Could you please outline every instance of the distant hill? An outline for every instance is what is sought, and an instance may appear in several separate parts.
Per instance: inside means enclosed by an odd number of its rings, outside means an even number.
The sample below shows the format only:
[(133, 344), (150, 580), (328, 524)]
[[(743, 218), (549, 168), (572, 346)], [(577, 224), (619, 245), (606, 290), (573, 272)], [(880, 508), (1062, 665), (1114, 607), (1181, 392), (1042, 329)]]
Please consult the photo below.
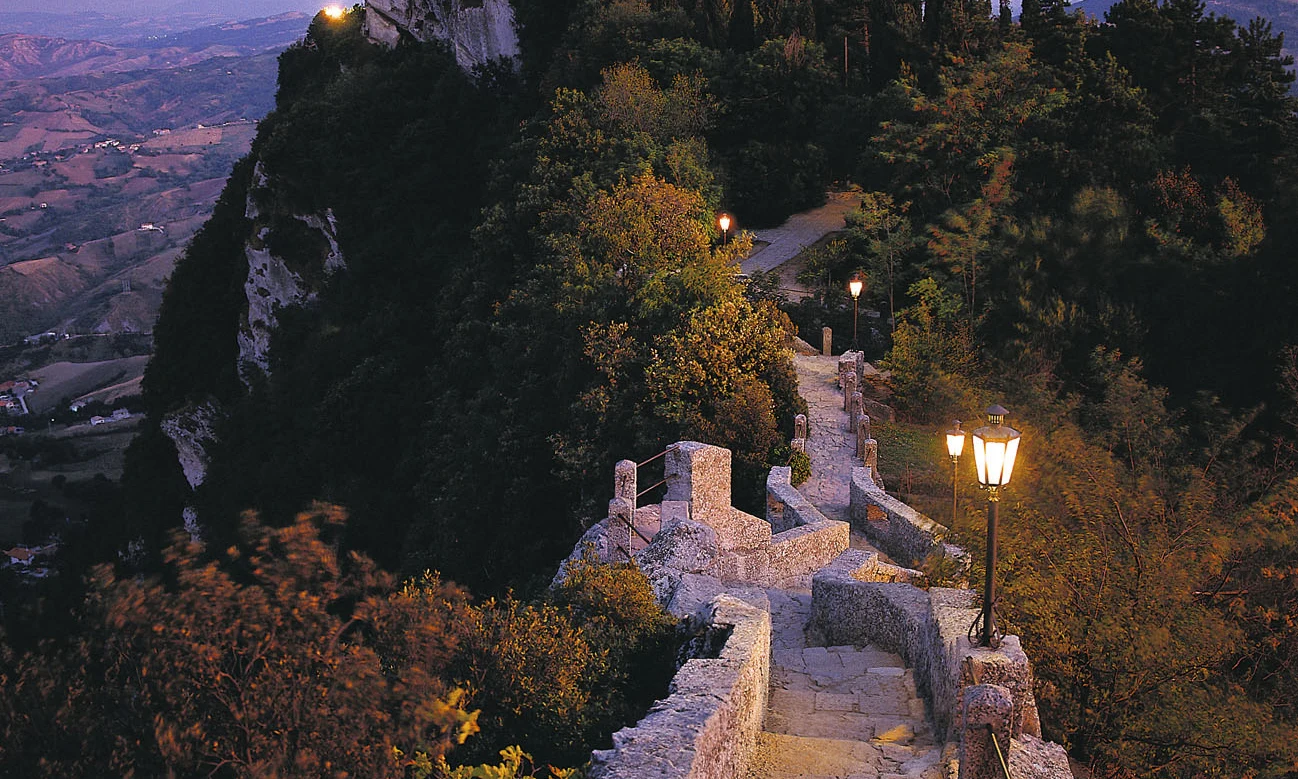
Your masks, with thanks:
[[(1284, 52), (1291, 55), (1298, 54), (1298, 0), (1205, 0), (1205, 12), (1231, 18), (1241, 25), (1245, 25), (1253, 18), (1262, 17), (1272, 22), (1274, 31), (1284, 33), (1285, 41)], [(1072, 8), (1082, 10), (1092, 17), (1102, 20), (1110, 7), (1116, 4), (1116, 0), (1082, 0), (1072, 3)]]
[[(80, 332), (137, 332), (151, 330), (164, 282), (191, 235), (205, 222), (235, 160), (247, 153), (258, 121), (274, 104), (277, 49), (249, 56), (204, 56), (210, 31), (192, 39), (188, 47), (168, 43), (130, 49), (93, 43), (10, 35), (0, 37), (0, 85), (0, 344), (49, 328)], [(202, 58), (190, 65), (76, 75), (77, 70), (159, 62), (172, 51)], [(14, 74), (75, 73), (75, 75), (14, 79)]]
[(174, 33), (158, 32), (138, 38), (127, 44), (111, 44), (85, 39), (79, 40), (22, 33), (0, 34), (0, 79), (29, 79), (183, 67), (216, 57), (246, 56), (269, 51), (279, 51), (301, 38), (311, 17), (305, 13), (293, 12), (273, 17), (212, 25)]
[(19, 33), (71, 39), (87, 39), (110, 43), (125, 44), (145, 38), (176, 33), (227, 23), (231, 21), (267, 17), (294, 12), (310, 17), (325, 4), (314, 0), (186, 0), (180, 3), (173, 0), (133, 0), (129, 3), (111, 5), (85, 0), (5, 0), (0, 5), (0, 33)]

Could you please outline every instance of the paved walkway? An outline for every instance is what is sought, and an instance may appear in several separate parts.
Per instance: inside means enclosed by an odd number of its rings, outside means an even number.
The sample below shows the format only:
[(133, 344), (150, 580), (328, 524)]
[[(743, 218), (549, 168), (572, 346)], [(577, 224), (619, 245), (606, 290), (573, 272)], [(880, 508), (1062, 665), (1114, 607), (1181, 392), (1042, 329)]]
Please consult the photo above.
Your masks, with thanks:
[(751, 253), (741, 264), (742, 272), (768, 271), (795, 257), (804, 249), (813, 244), (826, 234), (845, 229), (845, 214), (860, 206), (860, 194), (853, 192), (830, 192), (824, 206), (791, 216), (785, 223), (776, 228), (753, 231), (754, 239), (768, 244)]
[(748, 274), (775, 269), (780, 275), (780, 289), (790, 298), (796, 300), (811, 295), (812, 291), (798, 282), (796, 277), (803, 263), (788, 262), (827, 234), (845, 229), (845, 215), (860, 206), (860, 194), (855, 192), (830, 192), (825, 206), (791, 216), (785, 223), (776, 228), (753, 231), (754, 239), (767, 244), (754, 250), (740, 265), (742, 272)]
[(794, 355), (794, 363), (798, 378), (800, 395), (807, 401), (809, 437), (807, 447), (811, 460), (811, 477), (798, 488), (827, 518), (848, 521), (849, 515), (851, 470), (855, 465), (855, 437), (851, 434), (849, 414), (842, 407), (842, 393), (838, 386), (838, 357)]
[[(808, 647), (805, 629), (812, 609), (809, 589), (769, 589), (772, 621), (771, 681), (765, 723), (747, 779), (941, 779), (941, 747), (932, 736), (912, 675), (899, 656), (870, 647)], [(810, 434), (808, 446), (814, 476), (799, 488), (826, 517), (847, 520), (851, 468), (855, 465), (854, 446), (837, 381), (837, 357), (799, 357), (795, 357), (801, 395), (808, 401)], [(864, 538), (853, 534), (852, 547), (871, 548)]]

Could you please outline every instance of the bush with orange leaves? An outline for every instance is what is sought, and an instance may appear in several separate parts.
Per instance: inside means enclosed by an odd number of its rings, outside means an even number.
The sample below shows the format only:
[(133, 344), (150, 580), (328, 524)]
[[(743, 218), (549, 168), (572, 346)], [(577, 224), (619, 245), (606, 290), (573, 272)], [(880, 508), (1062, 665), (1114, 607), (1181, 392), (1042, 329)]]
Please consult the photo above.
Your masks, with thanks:
[(443, 754), (478, 729), (463, 692), (443, 682), (443, 673), (459, 642), (457, 627), (468, 605), (467, 595), (453, 585), (428, 581), (417, 602), (367, 559), (356, 554), (342, 560), (322, 536), (341, 525), (343, 511), (319, 505), (286, 528), (267, 528), (251, 515), (244, 517), (239, 543), (214, 556), (187, 539), (177, 538), (168, 551), (165, 579), (118, 578), (107, 565), (93, 571), (81, 635), (65, 647), (47, 646), (13, 662), (4, 681), (9, 694), (0, 712), (0, 770), (26, 776), (331, 776), (397, 777)]
[[(179, 534), (167, 551), (163, 577), (120, 577), (107, 565), (93, 570), (79, 635), (16, 658), (0, 646), (0, 776), (426, 777), (440, 775), (521, 776), (534, 753), (540, 761), (582, 763), (592, 746), (636, 718), (666, 685), (674, 659), (674, 621), (659, 608), (643, 575), (636, 568), (579, 561), (548, 601), (530, 604), (508, 597), (475, 605), (465, 591), (428, 573), (401, 586), (362, 555), (340, 556), (328, 539), (344, 522), (343, 510), (319, 504), (285, 528), (266, 527), (252, 513), (244, 516), (237, 543), (218, 554)], [(502, 764), (451, 769), (444, 756), (480, 728), (484, 733), (458, 756), (470, 764), (504, 756)]]

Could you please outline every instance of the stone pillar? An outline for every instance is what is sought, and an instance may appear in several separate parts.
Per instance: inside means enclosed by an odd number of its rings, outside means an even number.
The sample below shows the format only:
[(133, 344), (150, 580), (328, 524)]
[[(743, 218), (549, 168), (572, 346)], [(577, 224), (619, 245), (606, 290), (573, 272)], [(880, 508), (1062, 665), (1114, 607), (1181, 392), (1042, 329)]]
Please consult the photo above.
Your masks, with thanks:
[(838, 385), (841, 390), (845, 390), (848, 374), (855, 374), (855, 362), (850, 353), (840, 356), (838, 363)]
[(832, 352), (832, 329), (829, 327), (822, 327), (822, 352), (823, 356), (831, 356)]
[(878, 467), (877, 459), (878, 445), (875, 439), (870, 438), (864, 440), (863, 445), (862, 459), (865, 465), (869, 470), (876, 486), (880, 489), (884, 489), (884, 483)]
[(853, 367), (845, 374), (843, 406), (843, 411), (850, 411), (850, 406), (851, 396), (857, 393), (857, 378), (854, 366)]
[(636, 499), (638, 490), (637, 479), (637, 464), (630, 460), (622, 460), (615, 464), (614, 479), (614, 497), (632, 501), (633, 506)]
[(865, 372), (864, 370), (865, 366), (864, 351), (858, 351), (855, 353), (856, 359), (856, 370), (858, 377), (858, 387), (863, 389), (864, 385)]
[(1010, 739), (1010, 722), (1013, 715), (1013, 702), (1010, 690), (997, 684), (970, 685), (964, 689), (961, 702), (963, 726), (959, 752), (959, 779), (1000, 779), (1004, 774), (992, 736), (993, 732), (1000, 746), (1001, 753), (1008, 763)]
[(860, 391), (856, 391), (851, 394), (849, 404), (849, 413), (850, 421), (849, 430), (855, 433), (859, 428), (859, 422), (860, 418), (863, 413), (863, 397)]
[(864, 458), (865, 446), (865, 442), (871, 439), (871, 432), (870, 417), (863, 412), (857, 421), (855, 430), (856, 436), (856, 443), (855, 454), (857, 457)]
[(608, 536), (610, 544), (610, 553), (614, 561), (631, 561), (631, 540), (632, 532), (631, 528), (634, 514), (634, 501), (619, 497), (609, 501), (608, 526)]
[(726, 449), (695, 442), (680, 442), (669, 449), (666, 455), (665, 474), (667, 482), (666, 501), (686, 501), (690, 503), (690, 516), (694, 520), (717, 528), (715, 523), (723, 523), (731, 511), (731, 452)]
[(694, 442), (680, 442), (668, 450), (666, 465), (667, 492), (666, 501), (690, 501), (690, 519), (713, 528), (716, 533), (718, 545), (723, 550), (756, 548), (770, 543), (771, 527), (765, 520), (747, 514), (731, 507), (731, 452), (727, 449)]
[(802, 414), (795, 415), (795, 422), (794, 439), (806, 439), (808, 436), (808, 421), (806, 415)]

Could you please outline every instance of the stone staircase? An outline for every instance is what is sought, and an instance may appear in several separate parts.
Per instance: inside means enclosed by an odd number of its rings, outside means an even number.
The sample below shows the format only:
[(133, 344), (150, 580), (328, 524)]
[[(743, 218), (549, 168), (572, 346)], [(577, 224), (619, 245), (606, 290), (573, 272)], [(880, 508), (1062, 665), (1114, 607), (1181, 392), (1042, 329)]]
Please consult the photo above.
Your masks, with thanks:
[[(806, 627), (811, 616), (810, 590), (768, 589), (772, 623), (771, 679), (764, 727), (748, 779), (942, 779), (940, 740), (934, 738), (912, 674), (899, 656), (872, 647), (820, 646), (813, 635), (809, 646)], [(806, 447), (813, 464), (813, 478), (799, 489), (825, 516), (847, 520), (848, 486), (854, 461), (854, 440), (837, 381), (837, 362), (831, 358), (798, 356), (795, 360), (801, 394), (807, 400), (810, 431)], [(861, 536), (853, 537), (853, 547), (869, 547)]]
[(808, 646), (805, 627), (812, 611), (810, 591), (769, 589), (772, 623), (771, 680), (765, 723), (749, 773), (749, 779), (896, 779), (941, 779), (941, 745), (933, 738), (911, 672), (897, 655), (871, 648)]

